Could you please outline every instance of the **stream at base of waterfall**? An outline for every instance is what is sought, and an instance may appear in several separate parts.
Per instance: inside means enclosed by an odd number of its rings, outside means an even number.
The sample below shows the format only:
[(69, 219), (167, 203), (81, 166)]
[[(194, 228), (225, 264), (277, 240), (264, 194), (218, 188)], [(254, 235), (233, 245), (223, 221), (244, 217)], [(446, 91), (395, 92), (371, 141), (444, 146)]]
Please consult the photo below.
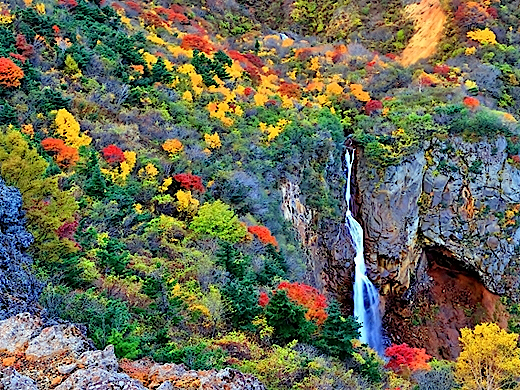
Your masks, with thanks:
[(345, 225), (351, 237), (355, 255), (354, 308), (354, 316), (361, 325), (360, 332), (360, 341), (367, 344), (382, 356), (384, 352), (381, 318), (379, 304), (379, 295), (376, 288), (369, 279), (366, 274), (367, 272), (364, 258), (363, 231), (361, 226), (354, 218), (350, 209), (351, 193), (351, 178), (354, 159), (355, 155), (355, 151), (347, 150), (345, 154), (345, 160), (347, 168), (347, 180), (345, 198), (348, 208), (345, 219)]

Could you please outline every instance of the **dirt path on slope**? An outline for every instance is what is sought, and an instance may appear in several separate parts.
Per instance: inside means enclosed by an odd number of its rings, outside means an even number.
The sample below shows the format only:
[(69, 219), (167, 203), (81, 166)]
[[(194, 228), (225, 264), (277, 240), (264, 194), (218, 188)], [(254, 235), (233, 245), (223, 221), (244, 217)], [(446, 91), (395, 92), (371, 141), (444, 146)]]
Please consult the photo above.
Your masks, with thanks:
[(406, 6), (405, 11), (405, 16), (414, 22), (415, 28), (415, 32), (408, 44), (399, 58), (399, 62), (404, 66), (408, 66), (415, 63), (420, 60), (429, 57), (435, 53), (439, 42), (442, 37), (444, 27), (447, 18), (441, 5), (439, 0), (423, 0), (419, 3)]

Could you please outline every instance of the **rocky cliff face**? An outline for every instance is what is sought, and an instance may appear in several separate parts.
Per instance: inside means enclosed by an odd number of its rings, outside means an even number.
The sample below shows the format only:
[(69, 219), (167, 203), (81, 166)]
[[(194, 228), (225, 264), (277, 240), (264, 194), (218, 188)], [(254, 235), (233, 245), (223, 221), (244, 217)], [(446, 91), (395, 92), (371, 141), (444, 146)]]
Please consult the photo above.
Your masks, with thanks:
[(384, 294), (402, 292), (421, 276), (417, 272), (425, 248), (441, 248), (465, 267), (476, 272), (489, 290), (502, 294), (518, 286), (517, 265), (520, 245), (520, 170), (507, 160), (505, 138), (500, 137), (495, 141), (471, 143), (458, 138), (432, 143), (425, 150), (407, 158), (398, 166), (388, 168), (383, 176), (379, 177), (376, 171), (369, 168), (364, 158), (359, 159), (357, 179), (362, 207), (359, 215), (364, 224), (366, 240), (366, 259)]
[(4, 181), (0, 177), (0, 320), (5, 319), (20, 312), (37, 310), (37, 302), (41, 286), (39, 282), (30, 274), (30, 268), (33, 260), (24, 252), (33, 241), (33, 237), (25, 229), (24, 214), (22, 210), (22, 199), (18, 189), (6, 186)]
[[(406, 158), (399, 165), (389, 167), (381, 174), (369, 164), (361, 149), (357, 150), (354, 188), (356, 201), (354, 213), (363, 226), (365, 237), (365, 258), (369, 275), (379, 288), (382, 298), (386, 326), (390, 340), (426, 346), (429, 353), (449, 359), (458, 355), (458, 328), (475, 324), (485, 320), (506, 323), (498, 294), (513, 294), (519, 284), (520, 234), (520, 168), (508, 159), (506, 139), (499, 137), (485, 142), (467, 142), (460, 138), (432, 141), (425, 148)], [(297, 190), (285, 189), (283, 210), (285, 217), (292, 222), (308, 251), (309, 268), (313, 270), (311, 281), (340, 299), (348, 310), (352, 310), (353, 256), (349, 234), (341, 223), (331, 223), (315, 233), (309, 224), (311, 212), (301, 201)], [(428, 324), (414, 320), (414, 315), (428, 319)]]

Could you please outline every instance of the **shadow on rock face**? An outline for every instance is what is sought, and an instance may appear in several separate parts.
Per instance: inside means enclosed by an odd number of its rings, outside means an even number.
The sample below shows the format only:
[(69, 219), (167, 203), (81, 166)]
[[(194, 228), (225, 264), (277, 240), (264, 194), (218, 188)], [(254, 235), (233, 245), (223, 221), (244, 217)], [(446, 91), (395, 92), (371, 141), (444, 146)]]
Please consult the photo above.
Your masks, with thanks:
[(33, 241), (33, 237), (25, 228), (24, 212), (22, 210), (22, 199), (20, 193), (16, 188), (7, 186), (0, 177), (0, 321), (22, 312), (34, 312), (38, 311), (37, 305), (38, 299), (42, 286), (30, 272), (32, 259), (24, 253)]

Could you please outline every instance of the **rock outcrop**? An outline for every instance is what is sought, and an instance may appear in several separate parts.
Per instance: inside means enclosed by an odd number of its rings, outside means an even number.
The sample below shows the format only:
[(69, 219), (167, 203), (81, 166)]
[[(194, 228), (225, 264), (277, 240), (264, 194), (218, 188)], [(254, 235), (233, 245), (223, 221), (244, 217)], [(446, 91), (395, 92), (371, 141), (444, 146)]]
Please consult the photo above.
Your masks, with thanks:
[(109, 345), (103, 350), (94, 350), (91, 343), (78, 328), (70, 324), (63, 324), (46, 327), (42, 327), (42, 321), (38, 316), (27, 313), (22, 313), (0, 322), (0, 390), (30, 390), (45, 389), (68, 390), (101, 390), (192, 389), (215, 390), (219, 389), (238, 390), (265, 390), (264, 386), (253, 376), (231, 369), (200, 371), (188, 370), (184, 365), (170, 364), (158, 364), (148, 360), (133, 362), (125, 361), (120, 364), (115, 355), (113, 346)]
[(24, 214), (22, 210), (22, 199), (19, 191), (13, 187), (7, 187), (5, 183), (0, 177), (0, 321), (22, 312), (36, 312), (38, 297), (42, 287), (40, 283), (29, 272), (33, 260), (24, 252), (33, 241), (33, 237), (25, 228)]

